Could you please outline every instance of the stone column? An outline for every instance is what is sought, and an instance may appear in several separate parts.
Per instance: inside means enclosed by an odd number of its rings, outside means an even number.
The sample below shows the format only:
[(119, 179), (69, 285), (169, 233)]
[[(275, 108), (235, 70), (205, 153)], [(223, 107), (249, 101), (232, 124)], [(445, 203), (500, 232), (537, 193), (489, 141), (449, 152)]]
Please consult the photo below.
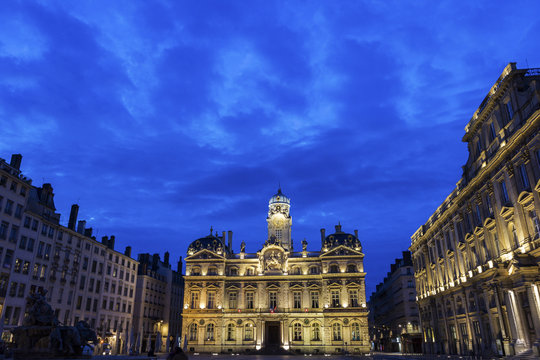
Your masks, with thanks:
[(508, 330), (507, 325), (505, 321), (505, 315), (502, 310), (502, 307), (500, 303), (500, 290), (496, 285), (494, 288), (494, 292), (496, 303), (501, 332), (504, 352), (505, 352), (505, 355), (513, 355), (512, 347), (510, 345), (510, 334)]
[(533, 345), (533, 351), (536, 356), (540, 357), (540, 290), (539, 286), (535, 284), (531, 284), (531, 285), (527, 287), (527, 293), (529, 301), (535, 332), (535, 337)]
[[(490, 337), (492, 341), (491, 342), (490, 346), (493, 353), (497, 354), (498, 352), (496, 344), (497, 334), (494, 334), (493, 330), (495, 321), (492, 314), (490, 306), (489, 295), (487, 292), (486, 288), (482, 288), (482, 295), (484, 299), (484, 303), (486, 304), (489, 321), (491, 331), (491, 335)], [(485, 333), (482, 333), (483, 338), (485, 339)], [(483, 330), (483, 325), (482, 328)]]

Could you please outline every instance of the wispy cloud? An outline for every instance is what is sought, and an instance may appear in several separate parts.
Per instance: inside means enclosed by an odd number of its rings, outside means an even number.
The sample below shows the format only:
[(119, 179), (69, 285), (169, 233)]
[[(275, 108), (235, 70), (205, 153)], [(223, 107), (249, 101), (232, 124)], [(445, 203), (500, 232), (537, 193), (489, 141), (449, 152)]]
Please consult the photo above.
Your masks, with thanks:
[[(246, 240), (249, 252), (257, 250), (265, 240), (267, 202), (279, 183), (293, 200), (294, 238), (307, 238), (312, 249), (318, 249), (319, 229), (341, 221), (348, 232), (358, 227), (366, 255), (366, 267), (371, 288), (388, 271), (377, 264), (389, 262), (408, 246), (410, 234), (419, 227), (454, 186), (466, 157), (466, 148), (460, 141), (464, 126), (507, 61), (519, 61), (518, 66), (539, 66), (537, 4), (531, 1), (514, 8), (500, 2), (455, 3), (451, 2), (268, 2), (200, 1), (189, 3), (173, 2), (44, 1), (36, 3), (14, 2), (0, 7), (0, 154), (24, 153), (23, 169), (38, 185), (43, 179), (54, 184), (58, 209), (66, 215), (72, 202), (81, 203), (81, 216), (90, 219), (101, 234), (116, 233), (120, 245), (134, 244), (135, 251), (172, 251), (173, 256), (184, 255), (190, 241), (207, 233), (210, 224), (219, 230), (234, 230), (236, 238)], [(158, 245), (149, 250), (148, 238)]]

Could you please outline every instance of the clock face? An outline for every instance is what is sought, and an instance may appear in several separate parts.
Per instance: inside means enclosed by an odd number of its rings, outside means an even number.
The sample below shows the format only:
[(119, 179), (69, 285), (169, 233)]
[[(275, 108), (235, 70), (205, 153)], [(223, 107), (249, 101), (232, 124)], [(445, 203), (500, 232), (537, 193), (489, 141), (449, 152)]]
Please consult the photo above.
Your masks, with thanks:
[(274, 227), (280, 228), (284, 226), (285, 224), (285, 219), (284, 219), (280, 217), (275, 217), (272, 221), (272, 225), (273, 223)]

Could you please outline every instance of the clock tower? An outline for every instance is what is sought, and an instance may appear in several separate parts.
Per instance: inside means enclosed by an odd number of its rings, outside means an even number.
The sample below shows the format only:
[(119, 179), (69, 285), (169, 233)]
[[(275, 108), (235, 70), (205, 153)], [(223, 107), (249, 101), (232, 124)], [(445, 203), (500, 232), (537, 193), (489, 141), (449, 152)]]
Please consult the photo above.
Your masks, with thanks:
[(269, 200), (269, 209), (267, 218), (268, 228), (268, 240), (271, 240), (273, 236), (277, 242), (287, 251), (292, 251), (291, 229), (292, 223), (292, 219), (290, 215), (290, 199), (282, 193), (281, 188), (279, 188), (277, 193)]

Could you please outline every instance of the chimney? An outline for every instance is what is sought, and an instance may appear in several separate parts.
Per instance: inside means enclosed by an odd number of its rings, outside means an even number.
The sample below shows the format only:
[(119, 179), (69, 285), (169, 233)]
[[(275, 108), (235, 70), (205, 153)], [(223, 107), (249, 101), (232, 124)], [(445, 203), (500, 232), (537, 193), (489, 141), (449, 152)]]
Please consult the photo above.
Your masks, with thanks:
[(323, 227), (321, 230), (320, 228), (321, 236), (321, 244), (323, 244), (325, 240), (325, 230)]
[(75, 230), (75, 225), (77, 221), (78, 211), (79, 211), (79, 207), (76, 203), (71, 206), (71, 210), (68, 224), (68, 228), (72, 230)]
[(358, 238), (358, 230), (356, 229), (355, 228), (354, 233), (357, 240)]
[(78, 220), (77, 231), (78, 233), (83, 234), (84, 232), (85, 227), (86, 225), (86, 221), (84, 220), (80, 220), (79, 222)]
[(124, 254), (125, 255), (129, 257), (131, 257), (131, 254), (132, 250), (131, 246), (126, 246)]
[(152, 261), (152, 268), (154, 271), (158, 269), (160, 257), (159, 258), (159, 254), (155, 253), (157, 254), (153, 254)]
[(115, 236), (113, 235), (111, 235), (109, 240), (108, 247), (113, 250), (114, 250), (115, 242)]
[(101, 243), (107, 246), (108, 246), (109, 240), (108, 241), (108, 236), (103, 236), (102, 239)]
[(170, 265), (169, 264), (169, 259), (170, 255), (169, 252), (165, 252), (164, 257), (164, 261), (163, 261), (166, 266)]
[(232, 240), (233, 232), (229, 230), (228, 233), (228, 248), (231, 253), (232, 251)]
[(337, 225), (335, 225), (335, 229), (336, 233), (342, 232), (341, 231), (341, 225), (340, 223)]
[(222, 240), (224, 247), (226, 243), (226, 231), (223, 231), (222, 234)]
[(92, 235), (93, 229), (91, 228), (88, 228), (84, 229), (84, 236), (89, 237), (93, 236)]
[(177, 272), (180, 274), (182, 274), (183, 262), (181, 255), (180, 257), (177, 264)]
[(9, 165), (18, 170), (20, 170), (20, 167), (22, 159), (22, 155), (20, 154), (12, 154), (10, 163), (11, 164)]

